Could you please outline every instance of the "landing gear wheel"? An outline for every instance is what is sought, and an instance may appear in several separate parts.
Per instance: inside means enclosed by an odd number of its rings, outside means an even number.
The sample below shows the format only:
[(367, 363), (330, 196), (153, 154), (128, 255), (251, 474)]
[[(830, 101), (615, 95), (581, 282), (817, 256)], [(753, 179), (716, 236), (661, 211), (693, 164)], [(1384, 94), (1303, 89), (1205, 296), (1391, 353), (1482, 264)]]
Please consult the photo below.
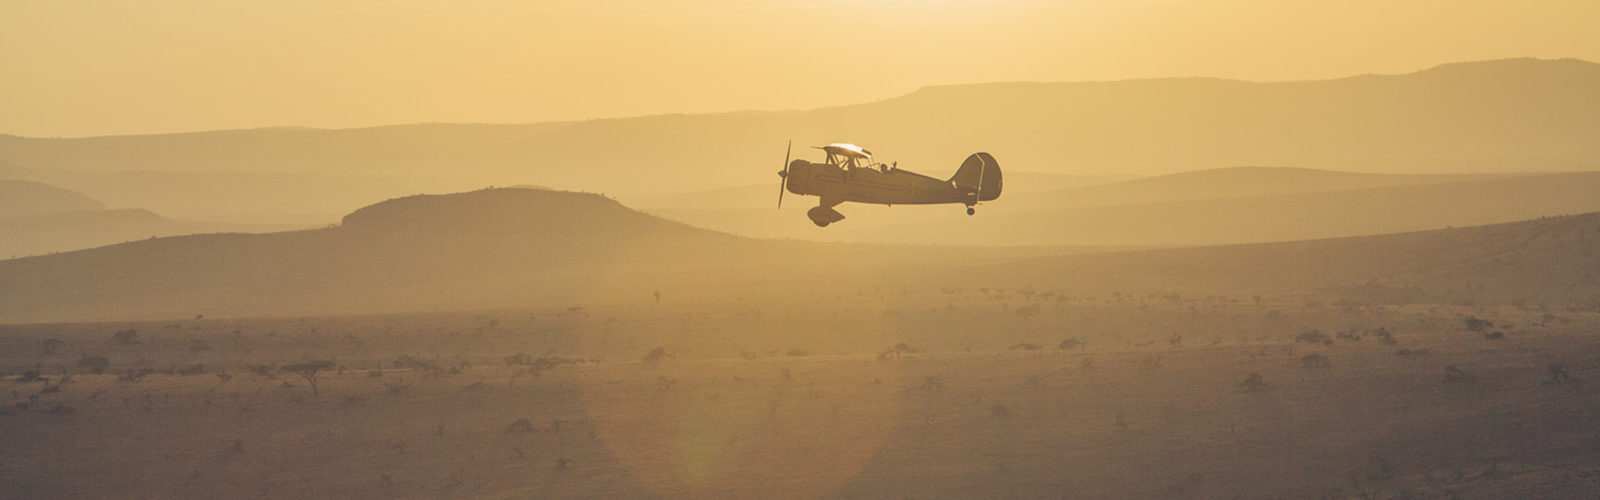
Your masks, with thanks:
[(975, 214), (975, 208), (971, 207), (967, 207), (966, 211), (967, 215), (971, 216)]
[(827, 206), (818, 206), (808, 210), (807, 215), (810, 220), (819, 227), (826, 227), (830, 224), (845, 219), (843, 215)]

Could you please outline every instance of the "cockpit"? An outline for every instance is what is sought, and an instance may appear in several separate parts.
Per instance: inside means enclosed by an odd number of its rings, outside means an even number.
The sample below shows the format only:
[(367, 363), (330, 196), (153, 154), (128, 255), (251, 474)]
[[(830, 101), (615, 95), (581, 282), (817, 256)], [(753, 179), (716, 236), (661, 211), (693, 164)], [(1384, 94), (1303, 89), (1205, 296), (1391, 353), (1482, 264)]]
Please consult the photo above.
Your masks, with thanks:
[(850, 170), (863, 169), (876, 170), (886, 173), (894, 169), (894, 165), (872, 161), (872, 153), (857, 145), (845, 143), (834, 143), (826, 146), (818, 147), (827, 153), (826, 163)]

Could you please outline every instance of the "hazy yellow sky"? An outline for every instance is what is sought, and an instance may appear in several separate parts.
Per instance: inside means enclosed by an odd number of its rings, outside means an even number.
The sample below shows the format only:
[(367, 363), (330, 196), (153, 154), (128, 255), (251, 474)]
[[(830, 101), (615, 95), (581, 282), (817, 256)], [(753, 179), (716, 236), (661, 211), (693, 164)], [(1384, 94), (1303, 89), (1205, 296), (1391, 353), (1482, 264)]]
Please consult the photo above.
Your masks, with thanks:
[(74, 136), (277, 126), (345, 127), (418, 122), (526, 122), (682, 112), (809, 108), (886, 98), (935, 84), (1020, 80), (1094, 80), (1170, 76), (1215, 76), (1257, 80), (1303, 79), (1412, 71), (1445, 62), (1526, 56), (1600, 59), (1600, 0), (619, 0), (98, 0), (5, 0), (0, 3), (0, 133), (36, 136)]

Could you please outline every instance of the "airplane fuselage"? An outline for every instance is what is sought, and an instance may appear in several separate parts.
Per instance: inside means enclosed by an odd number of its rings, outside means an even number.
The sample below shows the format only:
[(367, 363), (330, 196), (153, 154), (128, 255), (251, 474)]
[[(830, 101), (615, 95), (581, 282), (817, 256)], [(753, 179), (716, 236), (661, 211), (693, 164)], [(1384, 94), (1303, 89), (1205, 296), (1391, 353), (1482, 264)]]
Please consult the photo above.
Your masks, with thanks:
[(976, 203), (975, 191), (959, 189), (951, 182), (900, 169), (883, 170), (871, 167), (846, 167), (797, 159), (789, 165), (787, 191), (799, 195), (820, 196), (823, 206), (832, 206), (845, 202), (884, 204), (913, 204)]
[(952, 178), (944, 180), (880, 164), (861, 165), (860, 158), (845, 158), (840, 162), (840, 154), (830, 154), (829, 162), (819, 163), (800, 159), (792, 160), (780, 174), (785, 176), (786, 191), (799, 195), (819, 196), (820, 204), (808, 212), (808, 218), (821, 227), (845, 218), (832, 207), (845, 202), (891, 205), (966, 204), (968, 215), (974, 214), (973, 205), (998, 198), (1002, 187), (1001, 172), (993, 157), (986, 153), (976, 153), (967, 158)]

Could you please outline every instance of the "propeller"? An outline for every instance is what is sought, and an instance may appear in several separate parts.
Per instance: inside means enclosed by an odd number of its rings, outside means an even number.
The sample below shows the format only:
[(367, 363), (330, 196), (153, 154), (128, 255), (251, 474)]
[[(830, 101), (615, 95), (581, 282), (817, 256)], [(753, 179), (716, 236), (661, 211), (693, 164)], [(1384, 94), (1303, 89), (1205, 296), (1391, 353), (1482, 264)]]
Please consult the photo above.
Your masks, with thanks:
[(781, 177), (780, 184), (780, 189), (777, 207), (781, 209), (783, 194), (786, 189), (786, 183), (789, 167), (790, 154), (792, 151), (792, 140), (790, 140), (786, 149), (786, 155), (783, 166), (783, 170), (777, 173)]

